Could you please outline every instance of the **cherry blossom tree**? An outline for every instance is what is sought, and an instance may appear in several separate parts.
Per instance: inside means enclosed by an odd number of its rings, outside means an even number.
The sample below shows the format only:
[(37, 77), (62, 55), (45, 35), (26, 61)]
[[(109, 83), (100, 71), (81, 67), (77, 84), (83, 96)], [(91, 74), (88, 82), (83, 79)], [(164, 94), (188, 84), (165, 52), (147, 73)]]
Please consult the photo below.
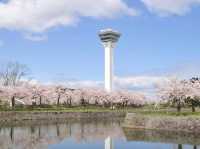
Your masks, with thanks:
[(9, 105), (13, 108), (15, 107), (16, 103), (24, 105), (28, 103), (24, 102), (24, 99), (29, 96), (29, 92), (22, 86), (14, 86), (16, 87), (12, 86), (13, 87), (9, 86), (4, 87), (6, 86), (2, 87), (1, 88), (1, 97), (9, 103), (11, 104)]
[(195, 111), (195, 107), (197, 100), (199, 100), (200, 95), (199, 90), (200, 92), (200, 85), (199, 81), (194, 81), (180, 80), (176, 78), (170, 78), (167, 84), (162, 84), (162, 86), (159, 86), (158, 94), (160, 98), (161, 98), (163, 102), (168, 102), (171, 104), (176, 106), (177, 107), (177, 111), (180, 112), (182, 107), (183, 106), (189, 103), (193, 104), (192, 105), (192, 110)]
[(39, 106), (46, 104), (48, 104), (47, 100), (50, 95), (51, 98), (51, 96), (53, 92), (52, 93), (52, 88), (50, 86), (46, 86), (37, 84), (38, 85), (31, 85), (29, 86), (30, 94), (30, 98), (32, 102), (32, 105), (41, 105)]
[(159, 86), (159, 95), (161, 99), (165, 102), (168, 102), (173, 105), (176, 105), (178, 113), (179, 112), (181, 111), (181, 107), (184, 105), (186, 97), (186, 93), (187, 89), (186, 88), (185, 83), (184, 83), (176, 78), (171, 78), (173, 79), (169, 79), (168, 83), (164, 85), (162, 83), (162, 86)]
[(190, 87), (190, 91), (186, 100), (186, 104), (187, 102), (192, 108), (192, 112), (195, 112), (196, 111), (195, 108), (196, 107), (200, 105), (200, 82), (199, 78), (193, 78), (188, 81), (187, 82), (188, 86)]
[(65, 88), (62, 86), (56, 86), (55, 88), (55, 92), (57, 95), (57, 106), (61, 105), (60, 104), (61, 95), (62, 96), (65, 94), (66, 88)]

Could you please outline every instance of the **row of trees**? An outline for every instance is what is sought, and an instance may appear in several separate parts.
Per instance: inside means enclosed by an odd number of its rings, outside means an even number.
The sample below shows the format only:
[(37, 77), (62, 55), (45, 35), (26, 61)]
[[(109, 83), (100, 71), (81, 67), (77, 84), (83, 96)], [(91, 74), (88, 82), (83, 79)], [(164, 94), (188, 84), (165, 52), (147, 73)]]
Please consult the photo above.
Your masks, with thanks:
[(122, 107), (131, 106), (141, 106), (145, 104), (145, 96), (139, 93), (124, 91), (117, 91), (110, 93), (105, 92), (104, 90), (98, 89), (84, 88), (86, 89), (71, 89), (64, 86), (44, 85), (32, 85), (28, 83), (24, 83), (19, 86), (4, 86), (0, 87), (0, 97), (1, 101), (5, 103), (9, 103), (13, 108), (16, 104), (16, 102), (21, 104), (28, 105), (63, 105), (70, 106), (68, 107), (75, 106), (82, 106), (91, 105), (111, 107), (116, 106)]
[(178, 112), (180, 112), (182, 107), (189, 106), (191, 107), (193, 112), (195, 112), (195, 108), (199, 106), (200, 106), (200, 79), (198, 78), (193, 78), (189, 80), (180, 80), (176, 78), (171, 78), (173, 79), (169, 79), (168, 83), (164, 85), (163, 84), (158, 86), (158, 96), (160, 100), (161, 103), (166, 103), (172, 106), (176, 106)]

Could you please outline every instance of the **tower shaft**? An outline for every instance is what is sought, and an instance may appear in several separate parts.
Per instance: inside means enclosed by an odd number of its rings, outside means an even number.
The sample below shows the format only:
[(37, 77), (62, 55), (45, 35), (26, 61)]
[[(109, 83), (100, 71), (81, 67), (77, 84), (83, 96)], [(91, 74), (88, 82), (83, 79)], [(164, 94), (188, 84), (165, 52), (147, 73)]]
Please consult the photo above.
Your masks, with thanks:
[(110, 42), (104, 45), (105, 51), (105, 82), (104, 86), (105, 84), (105, 88), (108, 92), (112, 91), (113, 83), (113, 44)]

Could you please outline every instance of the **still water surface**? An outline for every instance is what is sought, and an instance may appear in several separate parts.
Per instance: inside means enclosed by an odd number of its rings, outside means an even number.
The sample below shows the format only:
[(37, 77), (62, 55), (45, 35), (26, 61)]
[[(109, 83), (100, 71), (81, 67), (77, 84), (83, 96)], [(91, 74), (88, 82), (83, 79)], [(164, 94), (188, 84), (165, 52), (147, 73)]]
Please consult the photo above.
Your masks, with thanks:
[(163, 133), (158, 133), (147, 131), (126, 130), (121, 127), (123, 121), (114, 119), (108, 120), (102, 120), (68, 120), (60, 122), (30, 122), (26, 124), (13, 124), (9, 126), (5, 126), (0, 128), (0, 149), (200, 149), (198, 145), (199, 140), (198, 136), (183, 136), (183, 137), (179, 134)]

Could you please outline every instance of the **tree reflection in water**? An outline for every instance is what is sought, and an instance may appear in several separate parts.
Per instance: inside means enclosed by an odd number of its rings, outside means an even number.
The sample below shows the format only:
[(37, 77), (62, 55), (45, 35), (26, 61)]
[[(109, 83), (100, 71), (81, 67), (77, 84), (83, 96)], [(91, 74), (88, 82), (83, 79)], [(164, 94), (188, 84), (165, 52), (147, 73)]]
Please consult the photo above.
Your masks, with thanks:
[[(178, 144), (178, 147), (176, 148), (180, 149), (184, 149), (184, 145), (182, 144)], [(191, 146), (194, 147), (190, 149), (197, 149), (197, 146), (195, 145)]]
[[(83, 143), (92, 143), (98, 141), (104, 143), (106, 149), (115, 149), (114, 145), (113, 140), (127, 140), (123, 143), (129, 143), (133, 141), (141, 142), (163, 142), (164, 139), (159, 136), (164, 136), (160, 132), (157, 136), (153, 133), (149, 133), (148, 131), (140, 132), (140, 133), (135, 131), (127, 133), (121, 127), (121, 120), (89, 120), (77, 121), (67, 120), (69, 121), (58, 123), (58, 122), (42, 124), (30, 124), (18, 127), (4, 127), (0, 128), (0, 149), (48, 149), (49, 144), (60, 144), (63, 140), (67, 140), (74, 139), (76, 144)], [(176, 144), (175, 148), (172, 147), (167, 149), (185, 149), (185, 145), (181, 143), (171, 142), (168, 139), (167, 143), (172, 144)], [(198, 149), (198, 145), (194, 145), (186, 148), (187, 149)], [(119, 141), (115, 141), (116, 149)], [(151, 140), (148, 138), (154, 138)], [(126, 149), (134, 148), (132, 147)], [(146, 148), (141, 148), (144, 149)]]
[(178, 144), (178, 149), (182, 149), (182, 144)]
[(10, 129), (10, 139), (12, 143), (14, 140), (14, 135), (13, 137), (14, 129), (12, 126)]
[(60, 123), (48, 124), (48, 123), (44, 125), (36, 124), (20, 127), (11, 127), (9, 128), (5, 127), (0, 129), (0, 149), (16, 149), (14, 148), (21, 149), (47, 149), (49, 144), (55, 144), (59, 143), (63, 140), (65, 139), (72, 138), (78, 143), (85, 142), (92, 142), (98, 140), (102, 142), (105, 140), (103, 139), (110, 135), (113, 138), (124, 138), (123, 130), (120, 128), (121, 122), (121, 120), (109, 120), (89, 121), (85, 120), (81, 121), (72, 121), (70, 120), (65, 122)]

